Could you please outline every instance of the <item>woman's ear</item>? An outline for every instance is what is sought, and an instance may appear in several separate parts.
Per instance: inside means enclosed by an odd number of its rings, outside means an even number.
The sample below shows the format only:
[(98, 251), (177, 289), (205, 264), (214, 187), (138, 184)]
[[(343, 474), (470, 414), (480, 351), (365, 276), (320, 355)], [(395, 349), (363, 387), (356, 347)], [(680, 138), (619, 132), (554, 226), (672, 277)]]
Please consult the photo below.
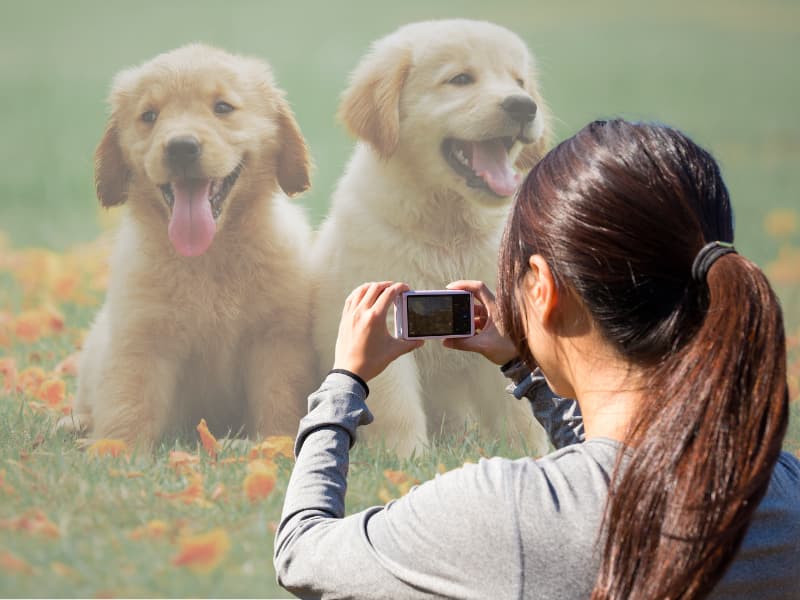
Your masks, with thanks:
[(279, 105), (277, 117), (280, 129), (280, 138), (283, 142), (277, 158), (277, 178), (280, 186), (289, 197), (307, 190), (310, 186), (310, 179), (311, 161), (307, 146), (298, 124), (287, 102), (282, 100)]
[(535, 254), (529, 258), (529, 270), (525, 276), (524, 283), (527, 302), (533, 315), (543, 327), (547, 328), (553, 325), (555, 312), (559, 299), (558, 289), (548, 264), (541, 255)]
[(109, 120), (104, 134), (95, 152), (95, 182), (97, 196), (102, 206), (106, 208), (124, 203), (127, 197), (128, 182), (131, 174), (123, 156), (118, 137), (118, 131), (113, 118)]
[(399, 141), (400, 127), (400, 95), (411, 66), (411, 51), (407, 48), (387, 46), (375, 47), (358, 66), (351, 77), (350, 84), (343, 95), (338, 113), (339, 117), (352, 134), (361, 139), (369, 142), (380, 156), (385, 159), (390, 157), (395, 150)]

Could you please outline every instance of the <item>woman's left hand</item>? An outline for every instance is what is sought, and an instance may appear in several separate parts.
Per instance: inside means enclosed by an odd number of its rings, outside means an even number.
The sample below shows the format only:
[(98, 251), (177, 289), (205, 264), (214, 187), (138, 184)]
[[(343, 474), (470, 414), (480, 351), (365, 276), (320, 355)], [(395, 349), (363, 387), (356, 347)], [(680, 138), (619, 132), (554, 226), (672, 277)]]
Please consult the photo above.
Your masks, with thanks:
[(345, 302), (340, 323), (335, 352), (334, 368), (347, 370), (368, 381), (378, 375), (396, 358), (419, 347), (424, 343), (420, 340), (411, 341), (394, 338), (389, 332), (386, 325), (387, 313), (398, 294), (409, 289), (406, 284), (388, 282), (364, 283), (352, 291)]
[(444, 340), (443, 345), (449, 348), (480, 353), (486, 358), (498, 365), (502, 365), (517, 356), (517, 350), (514, 344), (501, 330), (496, 318), (497, 310), (495, 296), (483, 282), (472, 280), (463, 280), (450, 283), (446, 288), (470, 291), (477, 299), (480, 304), (475, 304), (476, 330), (480, 330), (475, 336), (468, 338), (450, 338)]

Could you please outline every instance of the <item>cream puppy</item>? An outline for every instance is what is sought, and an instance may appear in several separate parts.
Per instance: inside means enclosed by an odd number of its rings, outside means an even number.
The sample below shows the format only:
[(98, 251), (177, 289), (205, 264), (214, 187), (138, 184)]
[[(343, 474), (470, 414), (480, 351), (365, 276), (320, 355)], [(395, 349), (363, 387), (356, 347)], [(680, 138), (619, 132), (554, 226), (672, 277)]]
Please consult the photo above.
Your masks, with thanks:
[(310, 298), (306, 257), (311, 236), (304, 213), (285, 197), (304, 191), (309, 186), (309, 160), (305, 143), (290, 108), (265, 63), (198, 44), (182, 47), (116, 75), (110, 97), (111, 117), (96, 153), (97, 196), (104, 207), (127, 204), (110, 264), (111, 276), (106, 301), (91, 329), (82, 352), (74, 414), (61, 425), (88, 431), (92, 438), (117, 438), (151, 447), (166, 433), (192, 428), (204, 417), (216, 435), (242, 431), (251, 435), (295, 432), (305, 406), (309, 365), (314, 357), (308, 343)]
[[(332, 199), (330, 210), (314, 245), (313, 268), (318, 286), (314, 303), (315, 318), (314, 337), (322, 371), (331, 367), (341, 307), (348, 293), (360, 283), (373, 280), (405, 281), (414, 289), (438, 289), (457, 279), (479, 279), (494, 287), (499, 243), (510, 202), (523, 174), (544, 154), (549, 139), (550, 119), (538, 89), (533, 57), (520, 38), (505, 28), (485, 22), (447, 20), (410, 24), (377, 41), (355, 70), (341, 101), (340, 117), (359, 142)], [(478, 356), (442, 348), (440, 343), (429, 341), (420, 349), (399, 359), (370, 384), (369, 404), (377, 419), (363, 434), (370, 440), (381, 440), (403, 456), (422, 448), (433, 434), (459, 432), (477, 421), (483, 435), (517, 439), (520, 433), (536, 453), (546, 450), (545, 436), (532, 417), (530, 407), (507, 394), (499, 369)]]

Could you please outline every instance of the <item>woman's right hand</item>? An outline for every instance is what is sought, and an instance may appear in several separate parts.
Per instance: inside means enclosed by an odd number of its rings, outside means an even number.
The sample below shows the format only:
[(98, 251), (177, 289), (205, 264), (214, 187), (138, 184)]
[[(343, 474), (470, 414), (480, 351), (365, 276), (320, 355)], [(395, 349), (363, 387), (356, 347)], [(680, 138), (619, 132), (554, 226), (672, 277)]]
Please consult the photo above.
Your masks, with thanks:
[(393, 338), (388, 331), (386, 323), (387, 314), (397, 295), (409, 289), (405, 283), (380, 282), (364, 283), (352, 291), (344, 303), (335, 350), (334, 368), (347, 370), (368, 381), (379, 374), (396, 358), (421, 346), (424, 342), (420, 340), (411, 341)]
[(480, 304), (475, 303), (476, 323), (476, 330), (481, 329), (475, 336), (467, 338), (449, 338), (444, 340), (443, 345), (449, 348), (480, 353), (489, 360), (500, 366), (518, 356), (516, 346), (501, 330), (496, 320), (497, 310), (494, 295), (483, 282), (471, 280), (461, 280), (449, 284), (446, 288), (463, 290), (472, 292)]

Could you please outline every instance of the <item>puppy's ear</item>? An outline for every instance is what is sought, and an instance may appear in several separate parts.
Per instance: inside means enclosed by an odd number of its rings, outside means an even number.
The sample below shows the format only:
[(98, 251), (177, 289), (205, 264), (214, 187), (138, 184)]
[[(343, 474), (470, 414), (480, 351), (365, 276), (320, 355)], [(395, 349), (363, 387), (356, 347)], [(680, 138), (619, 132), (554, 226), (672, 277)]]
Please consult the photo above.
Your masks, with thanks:
[(538, 163), (550, 148), (552, 141), (552, 119), (550, 111), (541, 96), (535, 84), (536, 76), (534, 72), (530, 72), (528, 76), (529, 82), (527, 86), (527, 90), (537, 105), (537, 110), (536, 119), (541, 121), (543, 126), (541, 136), (533, 143), (525, 146), (515, 162), (515, 166), (521, 171), (526, 172)]
[(107, 208), (124, 203), (127, 196), (127, 187), (130, 176), (130, 171), (124, 160), (119, 142), (117, 129), (112, 117), (109, 122), (102, 138), (95, 152), (95, 178), (96, 192), (101, 205)]
[(399, 141), (400, 127), (400, 112), (399, 107), (400, 95), (411, 66), (411, 52), (409, 48), (385, 47), (375, 49), (361, 62), (352, 75), (349, 87), (343, 94), (338, 115), (353, 135), (370, 143), (382, 158), (389, 158), (395, 150)]
[(282, 144), (277, 160), (277, 179), (282, 189), (289, 197), (307, 190), (310, 186), (310, 179), (311, 161), (307, 146), (293, 113), (285, 101), (281, 101), (278, 108), (278, 119)]

